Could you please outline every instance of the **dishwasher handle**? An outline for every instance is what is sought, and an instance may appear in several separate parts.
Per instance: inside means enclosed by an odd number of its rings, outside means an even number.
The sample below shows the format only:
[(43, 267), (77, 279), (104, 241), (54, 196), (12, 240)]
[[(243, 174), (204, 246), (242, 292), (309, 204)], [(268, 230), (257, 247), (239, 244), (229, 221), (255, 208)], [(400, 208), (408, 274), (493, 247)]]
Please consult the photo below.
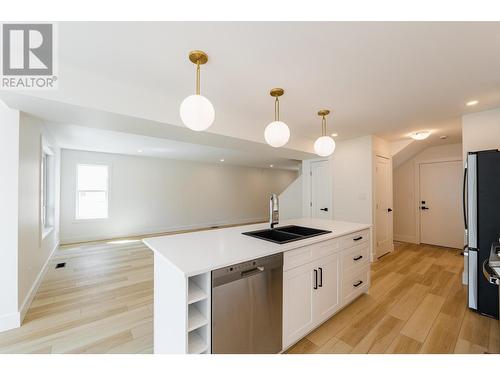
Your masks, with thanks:
[(243, 271), (240, 274), (241, 278), (249, 277), (250, 276), (261, 273), (262, 272), (266, 269), (265, 268), (264, 266), (259, 266), (249, 270)]

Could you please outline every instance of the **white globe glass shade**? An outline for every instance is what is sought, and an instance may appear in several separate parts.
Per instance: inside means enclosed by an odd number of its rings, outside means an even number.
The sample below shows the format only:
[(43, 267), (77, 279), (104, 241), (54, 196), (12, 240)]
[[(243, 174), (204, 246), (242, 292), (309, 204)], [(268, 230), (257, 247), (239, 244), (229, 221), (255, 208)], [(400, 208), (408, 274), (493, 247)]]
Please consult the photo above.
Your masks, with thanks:
[(284, 122), (278, 121), (274, 121), (269, 124), (265, 129), (264, 136), (266, 141), (270, 146), (275, 147), (281, 147), (285, 145), (288, 141), (290, 137), (290, 131), (288, 127)]
[(315, 141), (314, 146), (314, 150), (316, 154), (322, 157), (326, 157), (331, 155), (334, 151), (336, 146), (335, 142), (331, 137), (327, 136), (321, 136)]
[(190, 95), (183, 100), (180, 107), (180, 116), (184, 124), (189, 128), (195, 131), (202, 131), (208, 129), (213, 123), (215, 116), (215, 111), (213, 105), (207, 98), (201, 95)]

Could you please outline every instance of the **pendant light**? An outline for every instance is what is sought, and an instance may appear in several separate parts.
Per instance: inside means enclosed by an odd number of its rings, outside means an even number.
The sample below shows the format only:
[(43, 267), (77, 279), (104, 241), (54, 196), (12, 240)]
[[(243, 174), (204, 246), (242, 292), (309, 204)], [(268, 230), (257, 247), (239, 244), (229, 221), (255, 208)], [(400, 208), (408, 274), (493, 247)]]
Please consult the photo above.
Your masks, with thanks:
[(317, 155), (322, 157), (326, 157), (332, 155), (334, 151), (336, 146), (335, 141), (331, 137), (326, 135), (326, 116), (331, 112), (325, 109), (318, 111), (318, 115), (322, 117), (322, 136), (317, 139), (314, 144), (314, 150)]
[(279, 97), (284, 94), (284, 90), (281, 88), (274, 88), (270, 91), (270, 95), (275, 98), (275, 121), (271, 122), (265, 129), (264, 136), (266, 141), (270, 146), (275, 147), (281, 147), (285, 145), (288, 141), (290, 137), (290, 131), (287, 125), (283, 122), (279, 120)]
[(189, 60), (196, 65), (196, 93), (185, 98), (181, 104), (180, 109), (180, 116), (184, 124), (189, 128), (195, 131), (202, 131), (208, 129), (213, 123), (215, 115), (215, 111), (211, 102), (205, 97), (200, 94), (200, 65), (205, 64), (208, 60), (207, 54), (202, 51), (197, 50), (189, 52)]

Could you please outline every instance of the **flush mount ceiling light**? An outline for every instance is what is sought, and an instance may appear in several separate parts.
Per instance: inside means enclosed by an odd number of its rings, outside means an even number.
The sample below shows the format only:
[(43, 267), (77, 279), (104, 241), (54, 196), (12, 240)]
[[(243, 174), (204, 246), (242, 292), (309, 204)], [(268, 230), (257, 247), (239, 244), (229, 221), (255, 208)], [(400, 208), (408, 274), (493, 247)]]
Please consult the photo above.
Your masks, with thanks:
[(202, 131), (208, 129), (213, 123), (215, 115), (215, 111), (211, 102), (205, 97), (200, 94), (200, 65), (205, 64), (208, 60), (207, 54), (202, 51), (196, 50), (189, 53), (189, 60), (196, 65), (196, 93), (185, 98), (181, 104), (180, 109), (180, 116), (184, 124), (189, 128), (195, 131)]
[(431, 133), (430, 131), (417, 131), (419, 132), (415, 132), (411, 134), (410, 133), (410, 137), (415, 140), (423, 140), (429, 137)]
[(270, 95), (275, 98), (275, 121), (271, 122), (266, 128), (264, 134), (265, 139), (268, 144), (273, 147), (281, 147), (285, 145), (288, 141), (290, 137), (290, 131), (287, 125), (283, 122), (279, 120), (279, 97), (284, 94), (284, 90), (281, 88), (274, 88), (270, 91)]
[(326, 157), (331, 155), (334, 151), (336, 146), (335, 142), (331, 137), (326, 135), (326, 117), (331, 111), (324, 109), (319, 111), (318, 110), (318, 115), (322, 117), (322, 136), (317, 139), (314, 144), (314, 150), (316, 154), (322, 157)]
[(468, 101), (466, 104), (466, 106), (474, 106), (478, 104), (479, 103), (478, 100), (470, 100), (472, 101)]

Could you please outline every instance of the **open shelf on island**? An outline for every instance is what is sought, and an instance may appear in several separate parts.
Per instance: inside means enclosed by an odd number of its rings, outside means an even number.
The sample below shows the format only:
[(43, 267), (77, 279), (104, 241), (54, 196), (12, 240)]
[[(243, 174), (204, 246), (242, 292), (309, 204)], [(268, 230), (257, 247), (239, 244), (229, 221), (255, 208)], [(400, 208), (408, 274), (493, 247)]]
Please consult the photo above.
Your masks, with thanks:
[(193, 279), (194, 278), (190, 278), (189, 280), (188, 293), (188, 304), (192, 304), (205, 299), (207, 298), (207, 293), (204, 292), (202, 288), (199, 287)]
[(190, 332), (194, 330), (207, 324), (209, 322), (208, 321), (204, 314), (200, 312), (199, 307), (200, 309), (199, 303), (195, 304), (193, 304), (189, 305), (188, 310), (189, 310), (188, 315), (188, 332)]
[(205, 340), (202, 338), (200, 330), (197, 330), (190, 332), (188, 338), (188, 353), (191, 354), (200, 354), (204, 352), (208, 349), (208, 346)]

